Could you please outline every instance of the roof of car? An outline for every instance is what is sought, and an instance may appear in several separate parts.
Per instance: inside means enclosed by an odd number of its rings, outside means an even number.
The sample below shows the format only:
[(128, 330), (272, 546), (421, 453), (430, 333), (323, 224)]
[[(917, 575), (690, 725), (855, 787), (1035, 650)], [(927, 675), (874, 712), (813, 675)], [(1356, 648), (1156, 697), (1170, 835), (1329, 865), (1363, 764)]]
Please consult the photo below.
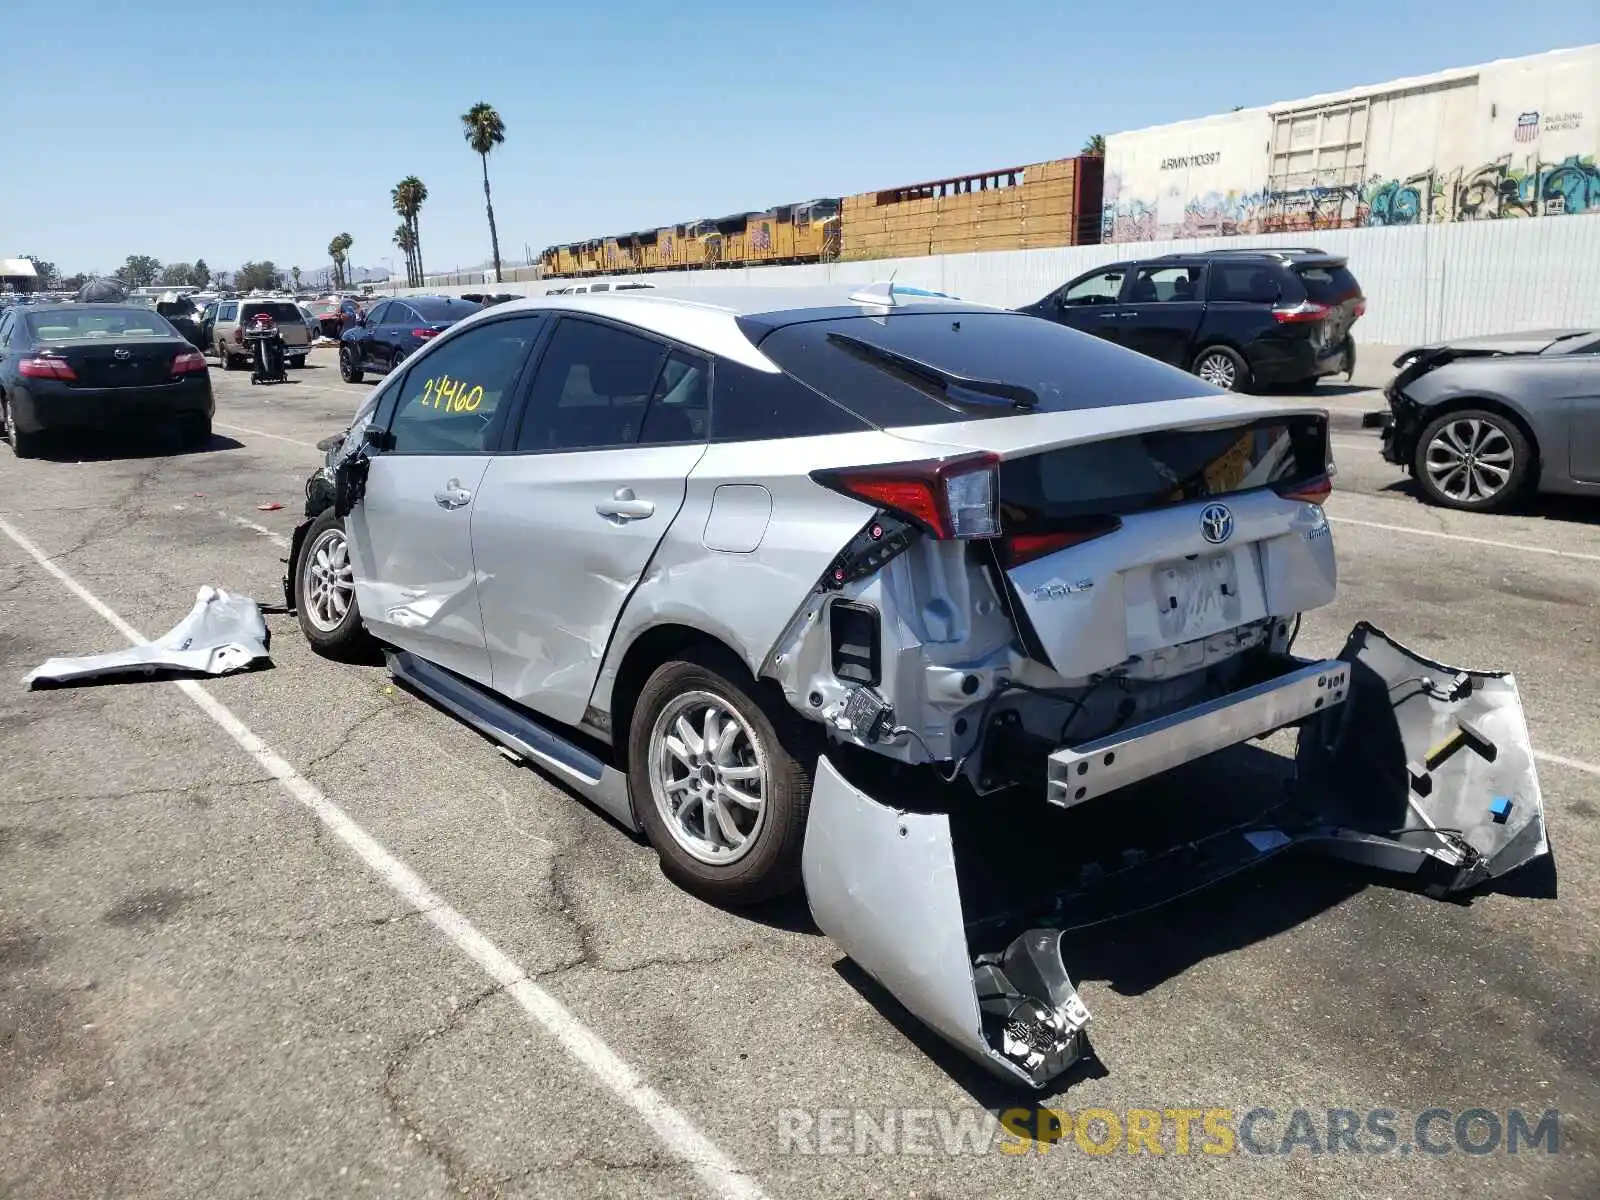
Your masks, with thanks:
[(516, 312), (545, 310), (588, 312), (622, 321), (665, 337), (770, 372), (778, 369), (754, 347), (739, 321), (751, 322), (769, 329), (801, 322), (868, 315), (881, 316), (893, 311), (1002, 312), (1006, 309), (962, 301), (952, 297), (896, 290), (893, 307), (851, 298), (864, 296), (867, 284), (801, 288), (744, 286), (675, 289), (661, 288), (568, 294), (548, 293), (485, 308), (454, 327), (463, 330), (479, 321), (501, 319)]

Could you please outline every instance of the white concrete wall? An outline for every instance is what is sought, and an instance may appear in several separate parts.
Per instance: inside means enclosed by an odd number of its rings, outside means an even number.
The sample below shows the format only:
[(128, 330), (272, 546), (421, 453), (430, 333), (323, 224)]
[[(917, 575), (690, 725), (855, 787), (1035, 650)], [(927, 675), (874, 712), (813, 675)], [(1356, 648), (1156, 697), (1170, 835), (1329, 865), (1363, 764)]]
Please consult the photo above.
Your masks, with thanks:
[[(1140, 243), (779, 267), (653, 273), (631, 277), (604, 277), (613, 283), (634, 277), (664, 287), (851, 285), (894, 277), (899, 282), (951, 293), (978, 302), (1013, 307), (1033, 301), (1079, 273), (1119, 259), (1238, 246), (1311, 245), (1346, 256), (1369, 301), (1368, 313), (1354, 328), (1357, 343), (1411, 344), (1464, 335), (1560, 326), (1600, 326), (1600, 216), (1566, 220), (1473, 222)], [(422, 288), (428, 294), (456, 294), (485, 290), (538, 295), (569, 280)]]

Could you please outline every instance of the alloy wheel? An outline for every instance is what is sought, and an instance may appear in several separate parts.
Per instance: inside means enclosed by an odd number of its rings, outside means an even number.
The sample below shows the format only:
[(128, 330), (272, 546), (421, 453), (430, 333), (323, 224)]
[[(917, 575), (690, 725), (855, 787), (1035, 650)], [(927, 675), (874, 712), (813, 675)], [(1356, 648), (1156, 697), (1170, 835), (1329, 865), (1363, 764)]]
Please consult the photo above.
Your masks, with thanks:
[(1205, 383), (1231, 391), (1237, 384), (1237, 370), (1231, 358), (1225, 355), (1213, 353), (1204, 357), (1197, 366), (1196, 373)]
[(727, 699), (707, 691), (697, 690), (684, 693), (663, 708), (652, 727), (649, 744), (650, 783), (653, 802), (673, 840), (694, 858), (720, 867), (741, 859), (752, 847), (765, 824), (769, 766), (750, 725)]
[(1515, 449), (1503, 429), (1493, 423), (1479, 418), (1464, 418), (1441, 426), (1428, 443), (1424, 457), (1424, 467), (1433, 485), (1441, 494), (1457, 502), (1477, 504), (1490, 500), (1506, 489), (1515, 467)]
[(346, 536), (340, 528), (330, 528), (323, 531), (308, 549), (301, 583), (302, 603), (309, 619), (316, 629), (332, 634), (343, 623), (353, 602), (354, 593), (353, 572)]

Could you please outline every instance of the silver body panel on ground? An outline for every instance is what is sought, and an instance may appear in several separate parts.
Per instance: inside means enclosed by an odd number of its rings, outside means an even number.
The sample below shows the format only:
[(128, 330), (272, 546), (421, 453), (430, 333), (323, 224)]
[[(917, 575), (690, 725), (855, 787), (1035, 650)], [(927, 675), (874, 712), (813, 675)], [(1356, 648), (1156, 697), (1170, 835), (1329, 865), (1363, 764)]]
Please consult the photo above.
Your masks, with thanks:
[(70, 658), (51, 658), (24, 677), (24, 683), (33, 686), (130, 675), (151, 675), (166, 671), (218, 676), (246, 668), (268, 656), (266, 626), (256, 601), (208, 586), (199, 589), (195, 604), (183, 620), (158, 639), (142, 645), (103, 654)]

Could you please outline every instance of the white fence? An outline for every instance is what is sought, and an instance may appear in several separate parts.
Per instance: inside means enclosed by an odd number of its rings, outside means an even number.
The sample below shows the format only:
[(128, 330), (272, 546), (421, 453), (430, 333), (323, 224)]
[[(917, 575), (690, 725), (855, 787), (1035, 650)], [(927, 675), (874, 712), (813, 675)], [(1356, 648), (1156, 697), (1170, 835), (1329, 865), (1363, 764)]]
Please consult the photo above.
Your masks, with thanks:
[[(1553, 327), (1600, 326), (1600, 215), (1526, 220), (1506, 220), (1074, 247), (793, 266), (667, 272), (601, 278), (613, 282), (636, 277), (661, 287), (796, 286), (860, 283), (892, 277), (899, 282), (949, 293), (977, 302), (1013, 307), (1032, 301), (1074, 276), (1104, 263), (1171, 253), (1246, 246), (1312, 246), (1346, 256), (1368, 299), (1367, 315), (1354, 326), (1358, 343), (1412, 344), (1465, 335)], [(488, 290), (538, 295), (567, 281), (548, 279), (539, 282), (433, 287), (420, 290), (448, 294)]]

